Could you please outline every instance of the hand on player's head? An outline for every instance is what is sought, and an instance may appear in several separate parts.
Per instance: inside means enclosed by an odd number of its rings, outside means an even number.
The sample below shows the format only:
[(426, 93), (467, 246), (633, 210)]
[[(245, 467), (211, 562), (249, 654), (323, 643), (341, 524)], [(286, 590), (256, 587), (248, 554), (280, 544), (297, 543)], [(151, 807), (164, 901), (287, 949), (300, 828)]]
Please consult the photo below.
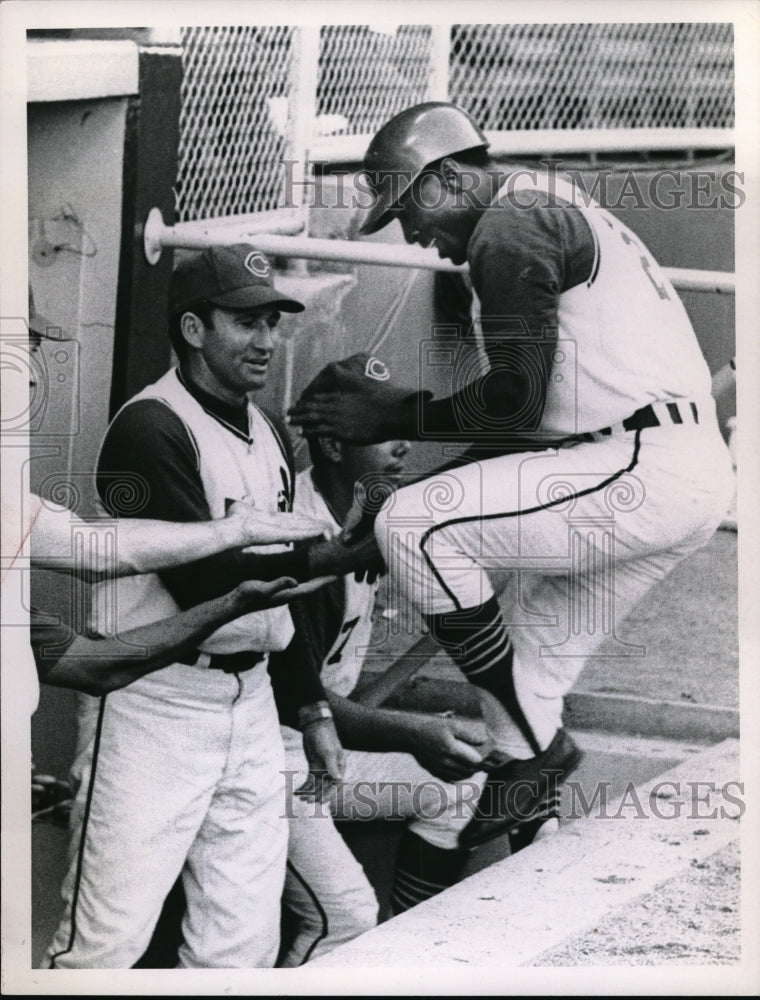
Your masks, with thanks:
[[(393, 384), (387, 366), (372, 354), (360, 353), (329, 364), (312, 380), (288, 414), (290, 423), (300, 427), (305, 435), (332, 435), (340, 440), (358, 445), (374, 444), (403, 436), (397, 429), (400, 408), (416, 399), (420, 394), (414, 389)], [(429, 398), (432, 394), (426, 391), (425, 396)]]
[(389, 380), (390, 372), (379, 359), (364, 353), (358, 353), (347, 358), (329, 363), (315, 377), (303, 391), (299, 399), (289, 412), (290, 422), (301, 427), (306, 436), (331, 435), (341, 440), (357, 444), (368, 444), (379, 440), (370, 433), (371, 415), (375, 387)]

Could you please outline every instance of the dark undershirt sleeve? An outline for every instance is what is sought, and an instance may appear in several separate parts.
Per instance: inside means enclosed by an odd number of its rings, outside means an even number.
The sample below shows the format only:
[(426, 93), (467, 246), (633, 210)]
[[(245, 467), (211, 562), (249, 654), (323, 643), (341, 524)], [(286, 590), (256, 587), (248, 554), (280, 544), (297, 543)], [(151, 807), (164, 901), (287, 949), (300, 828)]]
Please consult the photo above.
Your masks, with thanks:
[(345, 584), (342, 578), (328, 584), (313, 594), (290, 605), (295, 631), (293, 639), (285, 650), (270, 654), (269, 669), (280, 720), (284, 724), (297, 729), (297, 710), (302, 704), (327, 699), (319, 677), (324, 660), (340, 631), (344, 616)]
[(546, 329), (556, 329), (559, 296), (564, 283), (564, 249), (557, 221), (558, 210), (551, 208), (523, 210), (508, 204), (493, 207), (486, 212), (477, 228), (470, 246), (469, 255), (472, 283), (480, 301), (481, 324), (486, 342), (504, 333), (540, 339)]
[[(195, 447), (182, 421), (167, 405), (158, 400), (140, 400), (126, 406), (113, 422), (103, 443), (96, 476), (98, 494), (106, 510), (113, 516), (153, 518), (178, 522), (208, 521), (211, 517), (203, 490)], [(308, 577), (308, 560), (306, 548), (264, 555), (245, 554), (232, 550), (162, 573), (161, 578), (177, 604), (184, 609), (229, 592), (244, 579), (270, 580), (280, 576), (290, 576), (302, 581)]]
[[(490, 372), (460, 388), (456, 372), (452, 381), (458, 390), (450, 398), (426, 403), (423, 422), (429, 434), (457, 434), (463, 437), (487, 429), (495, 440), (494, 449), (519, 450), (540, 425), (557, 334), (559, 295), (589, 277), (594, 258), (594, 245), (590, 228), (577, 209), (540, 205), (529, 210), (510, 202), (489, 208), (479, 222), (468, 249), (471, 280), (479, 299), (484, 346), (490, 365)], [(524, 379), (515, 373), (526, 372)]]

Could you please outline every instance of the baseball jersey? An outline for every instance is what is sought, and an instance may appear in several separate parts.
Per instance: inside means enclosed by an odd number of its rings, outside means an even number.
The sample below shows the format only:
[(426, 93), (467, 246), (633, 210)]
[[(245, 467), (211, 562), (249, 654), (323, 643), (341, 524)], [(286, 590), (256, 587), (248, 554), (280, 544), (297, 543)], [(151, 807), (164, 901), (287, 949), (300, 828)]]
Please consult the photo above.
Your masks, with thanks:
[[(315, 654), (322, 664), (320, 678), (324, 687), (341, 696), (348, 696), (354, 689), (359, 679), (372, 632), (372, 614), (379, 583), (358, 582), (351, 573), (306, 598), (303, 603)], [(307, 468), (296, 476), (294, 511), (328, 522), (339, 533), (341, 527), (313, 480), (311, 469)], [(283, 654), (272, 657), (272, 664), (276, 669), (281, 660), (288, 661), (296, 651), (288, 650)], [(284, 717), (288, 718), (288, 706), (281, 704), (278, 697), (278, 704)]]
[[(178, 369), (172, 369), (155, 383), (147, 387), (130, 400), (120, 412), (122, 434), (128, 433), (129, 410), (148, 400), (158, 401), (180, 420), (193, 447), (199, 476), (211, 518), (223, 518), (229, 501), (243, 500), (266, 513), (287, 509), (291, 490), (290, 475), (287, 459), (269, 421), (254, 403), (247, 406), (247, 433), (207, 409), (186, 387)], [(93, 629), (100, 634), (132, 628), (176, 614), (180, 608), (159, 574), (151, 573), (106, 582), (96, 586), (92, 618)], [(250, 650), (264, 651), (286, 647), (294, 633), (288, 607), (282, 606), (245, 615), (217, 630), (198, 647), (204, 652), (222, 654)], [(261, 546), (262, 551), (274, 552), (284, 550), (286, 545)], [(233, 580), (225, 588), (229, 590), (239, 581)]]
[[(475, 300), (474, 312), (485, 332), (480, 345), (487, 356), (494, 349), (488, 334), (496, 334), (515, 318), (515, 301), (521, 284), (539, 286), (547, 301), (556, 303), (554, 317), (548, 309), (542, 323), (547, 334), (557, 337), (539, 430), (544, 434), (560, 436), (599, 429), (619, 422), (647, 403), (680, 399), (698, 402), (710, 400), (710, 374), (684, 306), (668, 278), (633, 232), (568, 181), (554, 176), (549, 178), (523, 171), (506, 180), (495, 202), (482, 214), (467, 248)], [(594, 249), (590, 267), (582, 280), (562, 281), (577, 260), (577, 247), (572, 247), (562, 229), (568, 215), (584, 219)], [(529, 323), (527, 333), (532, 339), (543, 334)], [(554, 258), (555, 268), (549, 267), (543, 257)]]

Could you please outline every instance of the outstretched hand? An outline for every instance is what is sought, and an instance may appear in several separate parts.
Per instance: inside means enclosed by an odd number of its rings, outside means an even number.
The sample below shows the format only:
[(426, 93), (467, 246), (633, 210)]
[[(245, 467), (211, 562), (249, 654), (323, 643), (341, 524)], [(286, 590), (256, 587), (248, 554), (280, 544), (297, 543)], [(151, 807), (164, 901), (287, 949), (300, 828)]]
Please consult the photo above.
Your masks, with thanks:
[(259, 610), (277, 607), (307, 595), (338, 578), (334, 576), (319, 576), (301, 584), (289, 577), (281, 577), (271, 581), (246, 580), (240, 583), (232, 593), (232, 598), (240, 609), (240, 615)]
[(329, 523), (302, 514), (289, 512), (269, 513), (263, 512), (242, 501), (236, 501), (229, 505), (226, 515), (227, 519), (237, 522), (240, 533), (241, 545), (247, 547), (242, 550), (248, 552), (248, 547), (279, 543), (299, 541), (323, 536), (330, 531)]

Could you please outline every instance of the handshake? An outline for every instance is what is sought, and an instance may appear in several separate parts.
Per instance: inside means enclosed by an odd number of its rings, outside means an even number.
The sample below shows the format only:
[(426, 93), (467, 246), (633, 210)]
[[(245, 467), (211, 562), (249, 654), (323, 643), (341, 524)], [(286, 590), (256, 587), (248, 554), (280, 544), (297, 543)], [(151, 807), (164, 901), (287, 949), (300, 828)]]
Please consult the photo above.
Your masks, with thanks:
[(353, 573), (357, 580), (372, 583), (387, 570), (373, 532), (375, 516), (393, 488), (389, 482), (387, 489), (381, 492), (374, 491), (370, 500), (361, 484), (357, 484), (354, 503), (349, 511), (342, 529), (339, 534), (313, 543), (309, 549), (309, 565), (313, 575), (338, 577)]
[(240, 500), (230, 504), (227, 511), (225, 528), (234, 525), (244, 552), (255, 551), (258, 546), (278, 542), (308, 543), (310, 578), (309, 584), (302, 584), (298, 593), (315, 589), (314, 584), (318, 581), (320, 585), (353, 572), (357, 579), (372, 582), (385, 573), (385, 565), (373, 535), (374, 518), (394, 486), (380, 477), (372, 477), (372, 483), (365, 485), (357, 484), (354, 501), (341, 532), (333, 535), (329, 523), (298, 513), (281, 513), (266, 515)]

